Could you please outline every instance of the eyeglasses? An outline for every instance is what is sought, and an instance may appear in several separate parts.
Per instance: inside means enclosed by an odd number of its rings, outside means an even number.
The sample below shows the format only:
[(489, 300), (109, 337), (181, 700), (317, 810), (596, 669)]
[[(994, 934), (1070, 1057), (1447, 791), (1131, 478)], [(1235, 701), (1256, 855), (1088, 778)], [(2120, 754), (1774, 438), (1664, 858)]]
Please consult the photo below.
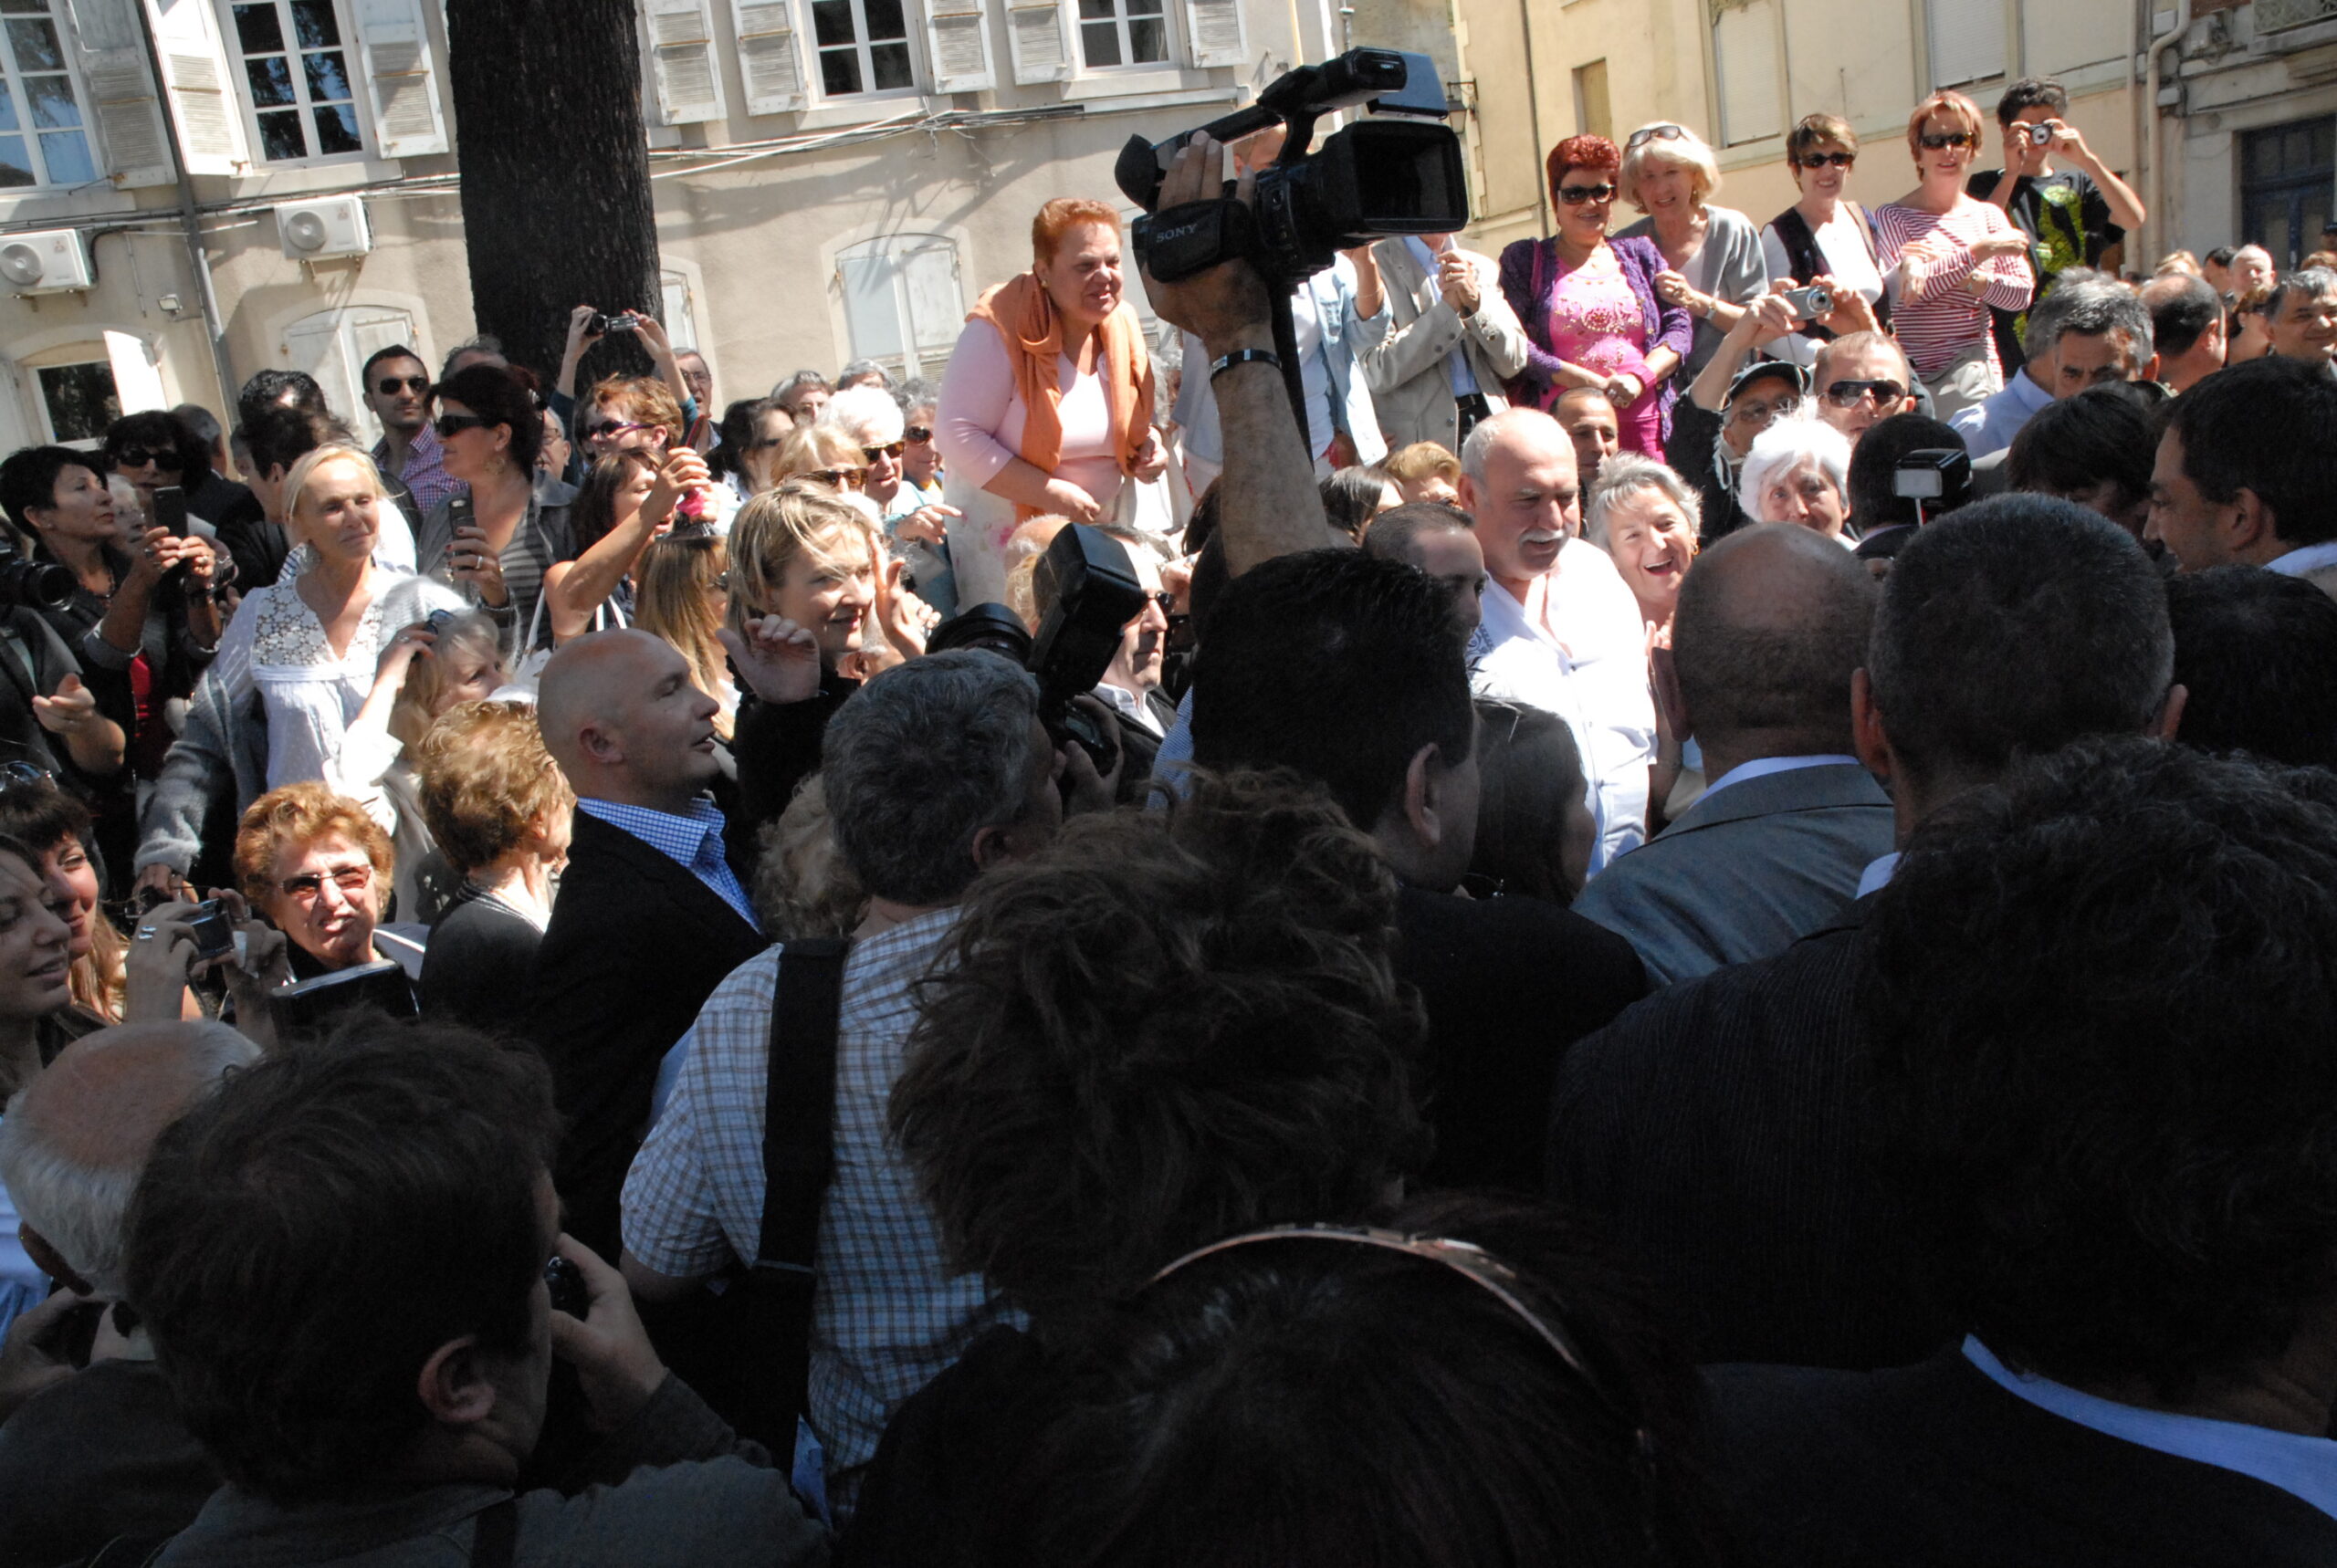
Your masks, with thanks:
[(1730, 405), (1728, 412), (1731, 418), (1740, 423), (1765, 424), (1777, 418), (1792, 415), (1800, 408), (1801, 400), (1798, 394), (1787, 393), (1771, 402), (1765, 402), (1755, 399), (1741, 398)]
[(425, 391), (430, 383), (426, 376), (391, 377), (381, 380), (376, 384), (376, 392), (382, 395), (394, 395), (402, 389), (418, 392)]
[(833, 486), (858, 489), (864, 488), (867, 471), (865, 467), (851, 467), (807, 471), (802, 477), (825, 483)]
[(1602, 204), (1611, 201), (1617, 188), (1609, 183), (1593, 186), (1567, 186), (1559, 189), (1557, 194), (1561, 202), (1567, 205), (1579, 205), (1587, 203)]
[(311, 903), (320, 896), (325, 883), (329, 880), (344, 894), (354, 894), (362, 891), (372, 883), (375, 871), (370, 862), (362, 862), (322, 873), (309, 873), (282, 880), (278, 884), (283, 894), (303, 903)]
[(1976, 138), (1970, 132), (1958, 131), (1950, 132), (1923, 132), (1919, 137), (1920, 145), (1926, 150), (1938, 150), (1973, 145)]
[(1643, 128), (1632, 133), (1627, 141), (1626, 151), (1633, 150), (1652, 140), (1674, 141), (1686, 139), (1689, 133), (1681, 126), (1672, 123), (1661, 123)]
[(933, 431), (927, 427), (910, 425), (905, 427), (904, 436), (907, 443), (922, 444), (933, 439)]
[(896, 459), (902, 455), (905, 444), (899, 440), (886, 445), (879, 446), (863, 446), (862, 451), (871, 465), (880, 458), (892, 458)]
[(48, 771), (30, 763), (20, 761), (0, 762), (0, 796), (15, 789), (53, 786), (56, 780)]
[(1887, 378), (1875, 380), (1840, 380), (1831, 382), (1825, 390), (1826, 400), (1835, 408), (1847, 409), (1856, 406), (1862, 399), (1870, 396), (1880, 405), (1887, 405), (1897, 402), (1908, 395), (1906, 387)]
[(138, 446), (127, 446), (118, 452), (115, 458), (116, 465), (121, 467), (129, 468), (142, 466), (150, 463), (159, 469), (179, 472), (183, 466), (183, 460), (174, 452), (152, 450)]
[(464, 431), (486, 427), (487, 421), (478, 415), (464, 413), (443, 413), (434, 421), (433, 427), (436, 434), (442, 441), (451, 439)]
[(1829, 165), (1848, 169), (1854, 165), (1857, 154), (1853, 152), (1839, 152), (1810, 153), (1800, 156), (1797, 161), (1801, 168), (1814, 170)]
[(639, 423), (604, 422), (585, 426), (581, 434), (586, 442), (612, 440), (630, 432), (650, 428), (647, 424)]

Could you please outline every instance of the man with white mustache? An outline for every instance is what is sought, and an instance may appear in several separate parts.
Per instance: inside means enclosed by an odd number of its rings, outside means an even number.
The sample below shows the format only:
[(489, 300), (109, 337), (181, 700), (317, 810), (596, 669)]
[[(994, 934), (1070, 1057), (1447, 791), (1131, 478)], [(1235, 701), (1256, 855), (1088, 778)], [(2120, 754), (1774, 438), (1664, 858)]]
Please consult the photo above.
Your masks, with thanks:
[(1573, 727), (1589, 781), (1588, 799), (1598, 828), (1589, 874), (1645, 840), (1657, 735), (1645, 631), (1635, 600), (1606, 552), (1580, 538), (1580, 487), (1572, 440), (1555, 420), (1536, 409), (1511, 409), (1478, 424), (1462, 449), (1462, 506), (1472, 514), (1488, 571), (1480, 626), (1469, 644), (1477, 696), (1527, 704), (1558, 714)]

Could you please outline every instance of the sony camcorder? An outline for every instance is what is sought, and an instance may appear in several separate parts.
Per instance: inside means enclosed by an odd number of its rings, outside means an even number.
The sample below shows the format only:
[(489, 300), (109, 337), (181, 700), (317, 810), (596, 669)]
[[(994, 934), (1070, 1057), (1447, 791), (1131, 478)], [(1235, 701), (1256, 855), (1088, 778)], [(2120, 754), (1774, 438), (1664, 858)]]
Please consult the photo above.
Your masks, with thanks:
[[(1437, 69), (1427, 56), (1359, 47), (1318, 66), (1300, 67), (1270, 84), (1252, 107), (1158, 144), (1133, 137), (1115, 165), (1117, 184), (1148, 215), (1136, 220), (1132, 235), (1138, 259), (1158, 279), (1173, 282), (1234, 257), (1246, 257), (1268, 279), (1288, 287), (1332, 266), (1337, 252), (1385, 236), (1451, 233), (1468, 224), (1467, 180), (1458, 136), (1441, 122), (1448, 110)], [(1277, 162), (1257, 174), (1252, 208), (1234, 201), (1231, 183), (1222, 196), (1156, 212), (1161, 179), (1178, 151), (1199, 134), (1226, 144), (1279, 124), (1288, 132)], [(1310, 152), (1315, 121), (1324, 114), (1358, 107), (1366, 113)]]

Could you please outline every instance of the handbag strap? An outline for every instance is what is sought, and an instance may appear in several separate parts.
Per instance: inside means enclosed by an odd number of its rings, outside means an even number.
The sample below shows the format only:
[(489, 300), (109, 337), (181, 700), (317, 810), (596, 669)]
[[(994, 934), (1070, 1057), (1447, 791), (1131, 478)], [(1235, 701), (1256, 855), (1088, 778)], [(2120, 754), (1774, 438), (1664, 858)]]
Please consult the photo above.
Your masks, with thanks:
[(843, 972), (850, 940), (839, 936), (793, 939), (781, 947), (770, 1034), (763, 1154), (765, 1189), (757, 1264), (809, 1274), (812, 1271), (822, 1203), (833, 1168), (833, 1134)]

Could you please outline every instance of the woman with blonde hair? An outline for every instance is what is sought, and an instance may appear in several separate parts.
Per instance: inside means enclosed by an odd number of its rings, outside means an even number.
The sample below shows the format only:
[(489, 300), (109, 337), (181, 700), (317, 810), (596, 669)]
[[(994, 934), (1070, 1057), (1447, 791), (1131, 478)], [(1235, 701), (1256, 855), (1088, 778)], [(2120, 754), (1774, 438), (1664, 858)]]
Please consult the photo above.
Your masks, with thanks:
[(714, 722), (722, 742), (732, 739), (739, 693), (728, 674), (728, 658), (719, 635), (728, 615), (728, 556), (724, 539), (708, 532), (685, 531), (655, 541), (646, 551), (638, 570), (639, 586), (634, 624), (675, 646), (689, 665), (694, 683), (721, 705)]
[(1654, 279), (1658, 298), (1682, 307), (1697, 320), (1692, 345), (1674, 377), (1682, 386), (1691, 382), (1750, 303), (1766, 290), (1767, 275), (1759, 234), (1745, 214), (1709, 202), (1722, 183), (1716, 155), (1699, 135), (1675, 122), (1657, 121), (1637, 129), (1625, 142), (1618, 180), (1619, 194), (1647, 216), (1620, 231), (1619, 237), (1644, 236), (1653, 240), (1666, 265)]
[(339, 768), (346, 736), (392, 664), (401, 670), (432, 637), (424, 622), (431, 611), (466, 609), (454, 589), (383, 568), (373, 559), (387, 502), (378, 470), (364, 451), (336, 444), (319, 447), (294, 463), (282, 486), (289, 534), (309, 551), (303, 570), (247, 594), (190, 702), (185, 728), (171, 750), (144, 817), (138, 885), (169, 891), (190, 873), (202, 850), (204, 818), (215, 801), (241, 810), (265, 792), (296, 782), (322, 780)]

